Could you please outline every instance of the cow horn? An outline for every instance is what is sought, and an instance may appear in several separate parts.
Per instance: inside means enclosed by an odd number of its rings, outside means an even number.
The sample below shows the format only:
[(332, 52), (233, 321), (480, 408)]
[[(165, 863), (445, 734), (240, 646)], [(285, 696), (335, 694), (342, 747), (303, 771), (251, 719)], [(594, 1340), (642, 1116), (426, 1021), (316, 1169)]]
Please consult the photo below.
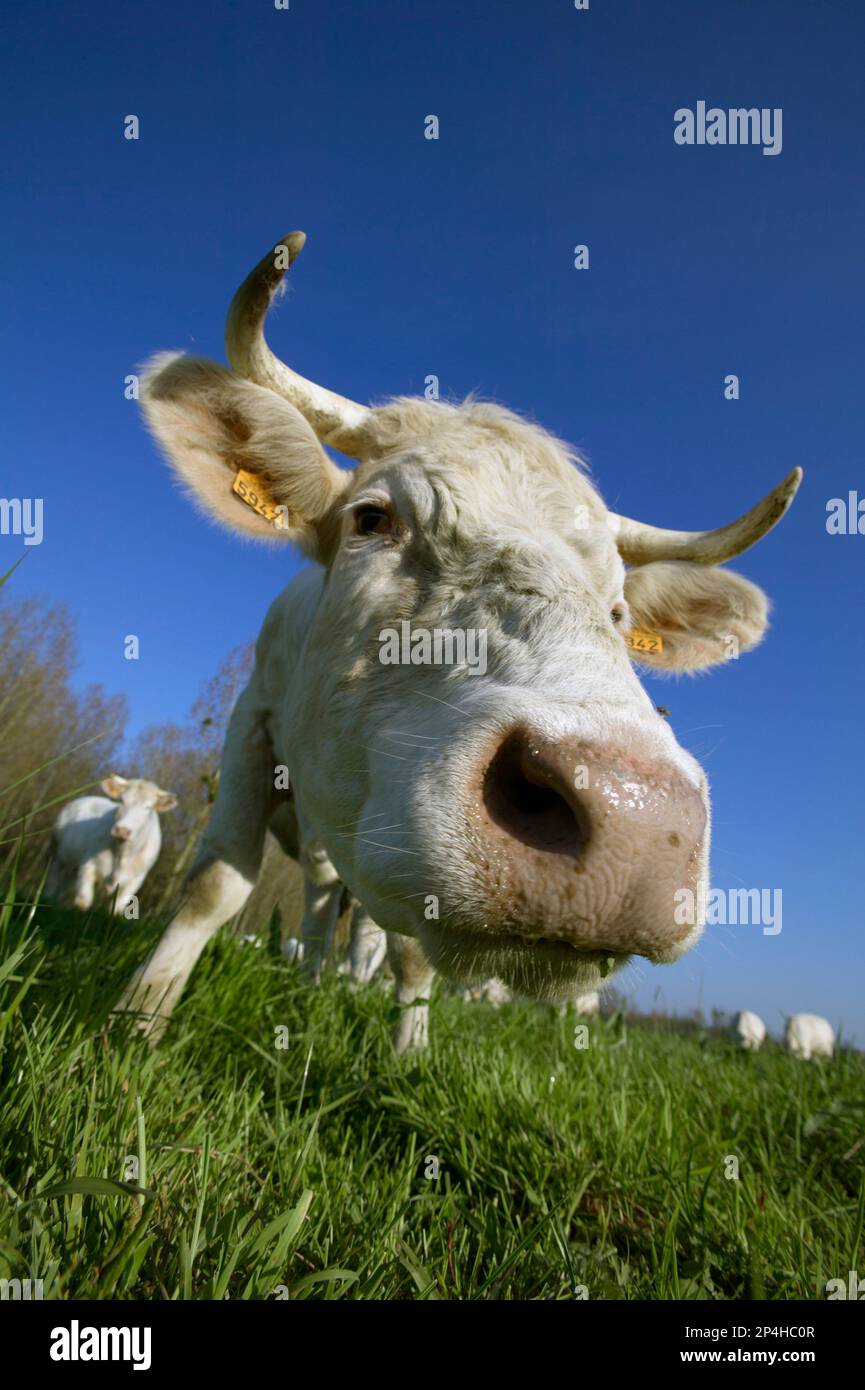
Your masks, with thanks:
[(291, 402), (307, 420), (321, 441), (354, 457), (359, 457), (370, 451), (373, 411), (298, 375), (271, 352), (265, 338), (263, 328), (266, 314), (287, 270), (295, 261), (306, 241), (305, 233), (297, 231), (282, 237), (250, 273), (235, 294), (228, 312), (225, 338), (228, 363), (241, 376), (259, 385), (270, 388)]
[(626, 563), (637, 566), (656, 560), (682, 560), (708, 564), (720, 564), (744, 552), (756, 543), (778, 523), (790, 506), (803, 476), (802, 468), (797, 467), (762, 500), (737, 520), (717, 530), (702, 532), (677, 531), (654, 527), (614, 513), (609, 514), (611, 526), (615, 535), (620, 556)]

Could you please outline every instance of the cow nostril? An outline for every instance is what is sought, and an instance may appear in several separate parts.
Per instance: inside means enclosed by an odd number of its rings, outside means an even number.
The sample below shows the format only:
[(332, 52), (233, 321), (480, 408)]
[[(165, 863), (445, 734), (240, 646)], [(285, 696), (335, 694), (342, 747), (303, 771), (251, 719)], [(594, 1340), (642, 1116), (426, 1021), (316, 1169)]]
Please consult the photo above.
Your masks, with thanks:
[(538, 765), (527, 736), (519, 733), (510, 736), (500, 747), (486, 770), (483, 786), (484, 804), (491, 819), (515, 839), (529, 847), (580, 858), (589, 840), (587, 820), (581, 813), (577, 794), (569, 789), (567, 798), (551, 781), (549, 774)]

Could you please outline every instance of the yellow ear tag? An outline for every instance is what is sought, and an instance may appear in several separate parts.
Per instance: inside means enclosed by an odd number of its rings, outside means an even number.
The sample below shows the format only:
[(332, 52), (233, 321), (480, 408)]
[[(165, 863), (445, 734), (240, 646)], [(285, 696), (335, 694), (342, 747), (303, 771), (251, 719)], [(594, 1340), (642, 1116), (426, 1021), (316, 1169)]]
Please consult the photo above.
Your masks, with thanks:
[(232, 492), (247, 506), (279, 529), (287, 529), (288, 519), (287, 509), (276, 502), (259, 475), (238, 467), (232, 485)]
[(635, 651), (653, 654), (659, 654), (663, 652), (663, 639), (659, 633), (633, 628), (625, 637), (625, 643)]

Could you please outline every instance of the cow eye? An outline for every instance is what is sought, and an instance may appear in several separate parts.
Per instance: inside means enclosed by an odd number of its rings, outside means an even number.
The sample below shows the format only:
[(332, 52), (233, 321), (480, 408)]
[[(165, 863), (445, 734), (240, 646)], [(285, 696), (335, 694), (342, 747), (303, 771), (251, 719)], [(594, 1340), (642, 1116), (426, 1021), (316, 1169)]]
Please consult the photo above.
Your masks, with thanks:
[(366, 536), (392, 533), (393, 525), (390, 515), (380, 507), (372, 504), (361, 505), (354, 514), (355, 528), (355, 534)]
[(620, 624), (624, 616), (624, 610), (619, 606), (617, 605), (612, 608), (610, 616), (614, 625)]

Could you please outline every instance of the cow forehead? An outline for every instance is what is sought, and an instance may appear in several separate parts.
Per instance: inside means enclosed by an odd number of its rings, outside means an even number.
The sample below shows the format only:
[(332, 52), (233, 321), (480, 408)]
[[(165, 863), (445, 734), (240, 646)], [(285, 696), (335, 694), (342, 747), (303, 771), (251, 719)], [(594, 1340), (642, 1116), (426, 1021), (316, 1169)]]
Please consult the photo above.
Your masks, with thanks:
[(502, 408), (485, 403), (469, 403), (460, 407), (429, 405), (410, 400), (383, 409), (400, 413), (383, 454), (358, 466), (350, 488), (349, 502), (384, 494), (426, 534), (446, 535), (468, 553), (479, 545), (485, 549), (522, 540), (546, 549), (554, 536), (564, 563), (578, 554), (588, 561), (592, 579), (617, 588), (623, 575), (605, 505), (586, 474), (584, 462), (576, 452), (547, 432)]
[(360, 465), (355, 475), (358, 487), (387, 467), (390, 471), (411, 463), (435, 474), (442, 484), (467, 499), (482, 485), (487, 496), (507, 495), (514, 489), (541, 497), (557, 496), (568, 502), (584, 501), (602, 516), (606, 509), (585, 475), (586, 463), (577, 451), (537, 425), (493, 403), (470, 401), (458, 406), (402, 398), (376, 410), (379, 449), (374, 459)]
[(159, 793), (159, 788), (154, 782), (144, 779), (130, 779), (128, 786), (124, 790), (122, 801), (128, 805), (137, 805), (155, 801)]

